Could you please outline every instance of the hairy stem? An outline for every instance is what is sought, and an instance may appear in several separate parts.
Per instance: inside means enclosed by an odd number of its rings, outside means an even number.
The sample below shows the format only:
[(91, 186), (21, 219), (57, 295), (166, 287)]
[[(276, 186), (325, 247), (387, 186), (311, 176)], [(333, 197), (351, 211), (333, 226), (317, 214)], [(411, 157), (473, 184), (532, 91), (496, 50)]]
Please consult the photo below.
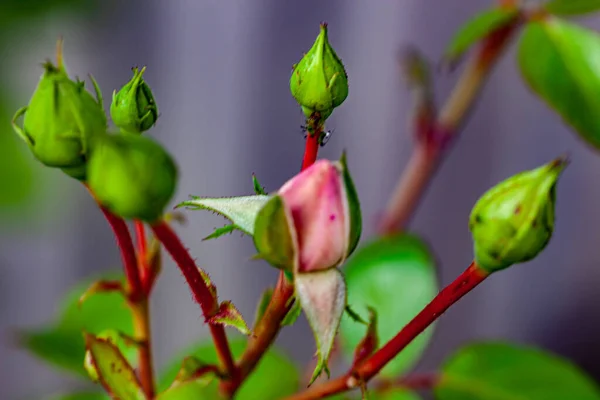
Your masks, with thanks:
[(340, 377), (312, 387), (301, 393), (290, 396), (285, 400), (310, 400), (317, 399), (356, 388), (367, 382), (374, 376), (390, 361), (456, 302), (490, 276), (473, 262), (457, 279), (445, 288), (412, 320), (393, 338), (366, 360), (346, 374)]
[[(218, 303), (216, 298), (207, 284), (204, 280), (195, 262), (176, 234), (166, 222), (162, 221), (150, 226), (155, 235), (165, 248), (171, 255), (183, 274), (191, 290), (195, 300), (201, 307), (205, 320), (208, 321), (218, 310)], [(209, 324), (209, 328), (212, 336), (219, 359), (226, 375), (230, 380), (232, 385), (239, 385), (239, 376), (238, 369), (235, 365), (226, 334), (222, 325)]]
[(456, 136), (469, 113), (495, 64), (506, 47), (520, 23), (520, 19), (515, 19), (513, 22), (495, 31), (486, 38), (478, 51), (468, 63), (464, 71), (447, 101), (435, 121), (420, 121), (416, 124), (418, 141), (413, 154), (397, 184), (387, 205), (379, 228), (380, 234), (390, 234), (403, 230), (408, 222), (444, 157), (449, 141)]
[(133, 316), (135, 338), (138, 342), (139, 346), (139, 374), (140, 382), (144, 391), (149, 399), (154, 398), (154, 375), (151, 346), (150, 320), (148, 298), (143, 299), (130, 305)]
[[(249, 339), (247, 348), (240, 360), (239, 365), (241, 376), (240, 383), (251, 373), (267, 350), (272, 344), (276, 338), (281, 328), (281, 323), (293, 305), (294, 288), (292, 282), (288, 281), (283, 272), (280, 272), (277, 284), (273, 293), (271, 300), (266, 309), (262, 317), (254, 329), (254, 336)], [(319, 147), (319, 138), (322, 132), (323, 127), (320, 119), (313, 119), (311, 127), (313, 130), (312, 134), (307, 135), (304, 156), (301, 170), (303, 171), (312, 165), (316, 160)], [(238, 387), (232, 386), (229, 389), (230, 394), (234, 394)]]
[(120, 250), (128, 286), (128, 295), (130, 300), (134, 302), (143, 297), (143, 292), (138, 269), (136, 254), (131, 236), (124, 220), (116, 216), (103, 206), (99, 206), (112, 229), (116, 238)]

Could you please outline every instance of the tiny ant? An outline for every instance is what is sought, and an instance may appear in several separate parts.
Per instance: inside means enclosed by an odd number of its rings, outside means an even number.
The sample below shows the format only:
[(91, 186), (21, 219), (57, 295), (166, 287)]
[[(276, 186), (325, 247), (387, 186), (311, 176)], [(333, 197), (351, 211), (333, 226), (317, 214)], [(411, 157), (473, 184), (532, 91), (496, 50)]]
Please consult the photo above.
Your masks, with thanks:
[[(319, 141), (320, 146), (322, 147), (326, 145), (334, 131), (334, 129), (330, 129), (332, 130), (325, 131), (320, 134)], [(307, 126), (303, 125), (301, 125), (301, 129), (305, 139), (307, 138), (308, 134), (308, 130)]]

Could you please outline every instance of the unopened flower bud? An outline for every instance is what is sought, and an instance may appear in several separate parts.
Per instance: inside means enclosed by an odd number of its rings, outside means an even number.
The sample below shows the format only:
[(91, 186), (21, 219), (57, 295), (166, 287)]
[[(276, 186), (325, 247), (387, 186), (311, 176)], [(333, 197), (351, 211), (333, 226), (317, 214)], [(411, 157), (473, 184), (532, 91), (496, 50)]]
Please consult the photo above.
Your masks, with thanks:
[(348, 95), (348, 82), (347, 75), (342, 62), (328, 42), (327, 31), (327, 26), (324, 22), (320, 27), (320, 33), (312, 47), (294, 67), (290, 81), (290, 89), (293, 96), (300, 105), (306, 117), (309, 118), (314, 112), (318, 112), (324, 121), (332, 112), (334, 108), (342, 104)]
[(158, 118), (158, 109), (151, 90), (144, 80), (143, 76), (146, 66), (139, 71), (137, 67), (133, 69), (133, 78), (124, 86), (118, 92), (114, 91), (110, 109), (111, 117), (115, 125), (124, 131), (132, 133), (140, 133), (149, 129), (155, 124)]
[(115, 135), (106, 134), (94, 142), (88, 166), (88, 184), (98, 201), (116, 215), (125, 218), (154, 222), (161, 217), (165, 207), (175, 191), (177, 176), (177, 168), (170, 155), (158, 143), (147, 137), (133, 134), (124, 133)]
[(296, 294), (316, 338), (318, 362), (311, 383), (324, 371), (328, 373), (327, 363), (346, 302), (346, 286), (342, 275), (336, 267), (340, 266), (356, 247), (361, 233), (361, 214), (357, 195), (343, 156), (339, 162), (320, 160), (284, 184), (277, 194), (262, 207), (257, 216), (254, 228), (254, 241), (260, 256), (279, 268), (292, 272)]
[(545, 248), (549, 241), (553, 232), (555, 215), (555, 186), (561, 172), (567, 164), (567, 158), (559, 158), (551, 162), (535, 169), (519, 173), (498, 184), (483, 195), (474, 206), (470, 218), (469, 227), (472, 233), (474, 244), (475, 259), (478, 265), (489, 272), (503, 269), (513, 264), (525, 262), (531, 260)]
[[(104, 134), (107, 128), (106, 116), (101, 106), (100, 94), (97, 89), (97, 101), (84, 87), (84, 82), (72, 81), (68, 76), (62, 62), (61, 48), (59, 45), (58, 62), (57, 67), (48, 61), (44, 66), (45, 70), (31, 99), (28, 106), (18, 110), (13, 120), (13, 126), (18, 135), (26, 141), (35, 157), (46, 166), (61, 168), (70, 175), (78, 179), (85, 179), (85, 166), (88, 156), (89, 144), (94, 136)], [(19, 127), (15, 121), (24, 114), (23, 127)]]
[(268, 202), (258, 214), (254, 232), (255, 243), (261, 256), (278, 267), (300, 273), (327, 269), (339, 266), (356, 247), (361, 231), (361, 213), (357, 195), (343, 158), (340, 162), (331, 162), (327, 160), (320, 160), (284, 184), (274, 198)]

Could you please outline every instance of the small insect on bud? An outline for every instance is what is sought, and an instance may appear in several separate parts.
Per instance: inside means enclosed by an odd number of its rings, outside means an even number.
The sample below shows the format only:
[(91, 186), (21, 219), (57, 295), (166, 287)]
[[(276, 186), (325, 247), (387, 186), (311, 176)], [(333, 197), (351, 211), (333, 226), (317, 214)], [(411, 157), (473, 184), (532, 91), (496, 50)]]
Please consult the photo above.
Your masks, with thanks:
[(513, 264), (526, 262), (532, 259), (546, 247), (553, 233), (555, 214), (555, 189), (558, 178), (569, 161), (563, 156), (535, 169), (519, 173), (498, 184), (483, 195), (474, 206), (470, 218), (469, 227), (473, 235), (475, 257), (477, 264), (488, 272), (492, 272), (506, 268)]
[(88, 184), (98, 201), (116, 215), (125, 218), (142, 220), (148, 222), (154, 222), (162, 216), (165, 207), (174, 193), (177, 180), (177, 168), (170, 155), (158, 143), (147, 137), (126, 133), (112, 135), (106, 134), (94, 142), (88, 167)]
[(124, 131), (131, 133), (140, 133), (149, 129), (155, 124), (158, 118), (158, 109), (151, 90), (142, 77), (147, 67), (143, 67), (140, 71), (137, 67), (133, 69), (134, 76), (129, 82), (118, 91), (114, 91), (110, 109), (111, 117), (115, 125)]
[(293, 96), (302, 108), (307, 119), (315, 112), (319, 113), (322, 121), (329, 117), (335, 108), (342, 104), (348, 95), (348, 82), (347, 75), (342, 62), (328, 42), (327, 29), (327, 24), (323, 23), (320, 27), (320, 33), (312, 47), (294, 67), (290, 81), (290, 89)]
[[(44, 64), (45, 70), (31, 99), (29, 105), (18, 110), (13, 119), (13, 126), (16, 132), (29, 146), (34, 156), (46, 166), (60, 168), (73, 177), (79, 179), (85, 179), (85, 166), (88, 156), (89, 144), (94, 136), (104, 134), (107, 128), (106, 116), (102, 108), (102, 99), (98, 88), (94, 81), (97, 99), (93, 98), (91, 94), (84, 88), (84, 83), (79, 81), (71, 81), (62, 62), (62, 46), (59, 40), (57, 55), (58, 62), (56, 66), (49, 62)], [(24, 114), (23, 127), (17, 126), (17, 119)]]

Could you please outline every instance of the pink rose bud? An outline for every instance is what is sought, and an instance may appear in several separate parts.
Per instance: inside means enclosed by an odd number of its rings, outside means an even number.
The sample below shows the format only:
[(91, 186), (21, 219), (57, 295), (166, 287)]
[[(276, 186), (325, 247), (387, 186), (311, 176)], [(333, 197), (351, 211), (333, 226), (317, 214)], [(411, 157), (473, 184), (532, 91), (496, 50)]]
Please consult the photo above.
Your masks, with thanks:
[(274, 198), (270, 200), (258, 214), (255, 226), (254, 238), (259, 255), (277, 267), (300, 273), (323, 270), (340, 266), (355, 248), (360, 237), (361, 225), (360, 209), (355, 189), (345, 164), (344, 156), (339, 162), (320, 160), (285, 183)]
[(357, 194), (346, 166), (345, 156), (338, 162), (320, 160), (284, 184), (277, 194), (268, 201), (258, 213), (254, 227), (254, 240), (259, 256), (277, 267), (293, 273), (296, 296), (308, 320), (316, 339), (318, 363), (312, 378), (311, 383), (324, 371), (328, 373), (327, 362), (346, 303), (346, 288), (342, 274), (335, 268), (340, 266), (357, 246), (361, 231), (361, 215)]

